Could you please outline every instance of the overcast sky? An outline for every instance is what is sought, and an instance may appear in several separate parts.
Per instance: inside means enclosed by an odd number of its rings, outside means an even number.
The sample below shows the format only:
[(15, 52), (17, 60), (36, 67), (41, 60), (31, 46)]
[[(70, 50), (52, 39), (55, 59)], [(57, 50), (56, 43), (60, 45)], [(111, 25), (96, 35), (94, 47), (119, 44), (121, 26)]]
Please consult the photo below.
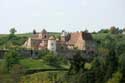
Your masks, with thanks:
[(63, 29), (67, 31), (78, 31), (87, 29), (90, 31), (97, 31), (103, 28), (108, 28), (113, 25), (121, 28), (125, 27), (125, 0), (0, 0), (0, 34), (3, 33), (9, 33), (9, 29), (13, 27), (14, 27), (17, 29), (18, 33), (29, 32), (30, 32), (34, 29), (35, 29), (39, 32), (44, 28), (48, 31), (55, 32), (59, 32)]

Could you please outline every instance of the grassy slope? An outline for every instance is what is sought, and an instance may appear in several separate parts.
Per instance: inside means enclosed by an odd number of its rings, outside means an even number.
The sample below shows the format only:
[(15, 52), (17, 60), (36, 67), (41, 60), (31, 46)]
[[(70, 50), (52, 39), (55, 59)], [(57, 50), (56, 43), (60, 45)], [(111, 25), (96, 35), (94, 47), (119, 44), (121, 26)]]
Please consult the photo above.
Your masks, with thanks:
[[(25, 67), (29, 69), (53, 69), (57, 68), (58, 69), (57, 67), (49, 65), (43, 61), (42, 60), (28, 59), (23, 59), (19, 61), (21, 62), (20, 63)], [(69, 68), (69, 65), (60, 64), (61, 67), (64, 68)], [(4, 60), (0, 61), (0, 68), (2, 66), (4, 61), (2, 61)]]
[(59, 80), (63, 79), (61, 78), (67, 73), (62, 71), (61, 72), (57, 71), (58, 72), (54, 72), (50, 71), (52, 72), (41, 72), (30, 75), (24, 76), (21, 81), (21, 83), (22, 83), (22, 81), (25, 83), (56, 83), (53, 81)]
[[(30, 59), (26, 58), (28, 59), (21, 59), (20, 62), (22, 65), (28, 69), (57, 69), (55, 68), (59, 69), (57, 67), (53, 66), (50, 65), (45, 62), (41, 59), (37, 60), (38, 59)], [(60, 64), (60, 67), (63, 68), (69, 68), (69, 65)], [(3, 64), (4, 60), (0, 60), (0, 68)]]
[(29, 69), (48, 69), (55, 68), (49, 65), (43, 61), (42, 60), (28, 59), (23, 59), (20, 61), (23, 66), (28, 68)]

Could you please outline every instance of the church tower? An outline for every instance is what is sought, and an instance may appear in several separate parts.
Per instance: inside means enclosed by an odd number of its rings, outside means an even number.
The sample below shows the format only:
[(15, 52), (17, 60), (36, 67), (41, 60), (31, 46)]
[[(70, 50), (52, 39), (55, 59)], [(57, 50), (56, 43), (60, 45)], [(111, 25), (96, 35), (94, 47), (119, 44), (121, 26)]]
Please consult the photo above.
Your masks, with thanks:
[(48, 33), (44, 28), (41, 32), (40, 34), (39, 32), (39, 38), (44, 39), (48, 39)]

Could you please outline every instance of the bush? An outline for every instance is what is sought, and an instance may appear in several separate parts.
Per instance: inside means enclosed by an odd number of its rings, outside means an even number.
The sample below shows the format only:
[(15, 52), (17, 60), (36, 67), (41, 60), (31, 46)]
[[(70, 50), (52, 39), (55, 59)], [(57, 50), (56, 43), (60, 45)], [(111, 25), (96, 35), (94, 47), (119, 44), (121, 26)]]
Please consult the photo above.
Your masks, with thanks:
[(59, 66), (60, 64), (60, 58), (57, 56), (53, 54), (48, 54), (42, 58), (44, 59), (43, 60), (50, 65), (55, 66)]

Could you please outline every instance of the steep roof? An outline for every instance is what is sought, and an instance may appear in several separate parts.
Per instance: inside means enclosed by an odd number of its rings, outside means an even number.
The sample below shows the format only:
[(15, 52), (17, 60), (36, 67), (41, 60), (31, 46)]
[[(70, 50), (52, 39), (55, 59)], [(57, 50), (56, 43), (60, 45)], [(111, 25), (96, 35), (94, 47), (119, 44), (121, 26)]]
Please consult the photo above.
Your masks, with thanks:
[(73, 44), (78, 43), (76, 42), (80, 39), (78, 38), (82, 38), (79, 40), (93, 40), (92, 37), (90, 33), (82, 32), (75, 32), (70, 34), (70, 38), (68, 42), (69, 44)]
[(79, 33), (75, 32), (76, 33), (71, 33), (70, 38), (68, 42), (69, 44), (73, 44), (77, 42), (77, 40), (79, 37)]

